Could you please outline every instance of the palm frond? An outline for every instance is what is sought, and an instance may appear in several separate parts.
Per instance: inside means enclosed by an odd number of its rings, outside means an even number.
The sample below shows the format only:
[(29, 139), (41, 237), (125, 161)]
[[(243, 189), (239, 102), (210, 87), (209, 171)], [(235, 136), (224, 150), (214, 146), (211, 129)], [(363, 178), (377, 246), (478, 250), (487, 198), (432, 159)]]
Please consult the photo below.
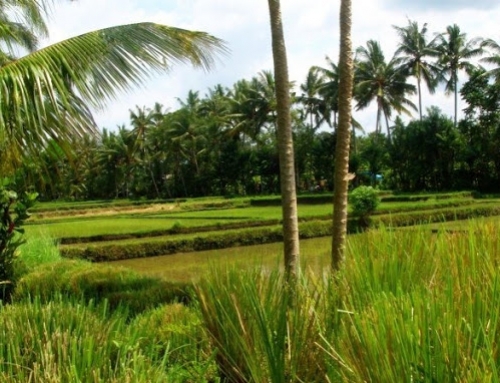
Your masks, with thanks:
[[(48, 137), (69, 141), (72, 136), (92, 131), (88, 111), (84, 106), (102, 107), (120, 91), (130, 90), (132, 86), (141, 84), (156, 72), (167, 71), (176, 63), (190, 63), (194, 66), (206, 69), (211, 68), (217, 56), (227, 52), (222, 41), (203, 32), (196, 32), (150, 23), (141, 23), (108, 28), (92, 32), (60, 42), (0, 67), (0, 131), (7, 130), (12, 137), (9, 144), (21, 146), (15, 150), (23, 152), (19, 148), (27, 148), (30, 152), (43, 147)], [(77, 121), (75, 124), (52, 124), (56, 121)]]

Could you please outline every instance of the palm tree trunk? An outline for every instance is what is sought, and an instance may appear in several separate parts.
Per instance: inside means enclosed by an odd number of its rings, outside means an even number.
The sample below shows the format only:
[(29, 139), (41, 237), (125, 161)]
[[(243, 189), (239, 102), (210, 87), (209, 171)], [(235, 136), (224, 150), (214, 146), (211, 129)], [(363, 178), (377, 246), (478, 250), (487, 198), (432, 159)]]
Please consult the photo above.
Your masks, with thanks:
[(458, 101), (458, 95), (457, 78), (457, 74), (456, 72), (453, 74), (454, 78), (454, 125), (456, 128), (457, 124), (457, 119)]
[(347, 228), (347, 219), (348, 185), (349, 179), (348, 171), (351, 121), (351, 111), (353, 80), (353, 57), (351, 36), (352, 16), (352, 5), (351, 0), (341, 0), (340, 11), (340, 46), (339, 69), (340, 73), (339, 90), (339, 122), (337, 132), (337, 137), (335, 157), (334, 186), (334, 199), (333, 222), (332, 245), (332, 267), (333, 271), (339, 270), (343, 262), (345, 255)]
[(150, 162), (148, 166), (148, 167), (151, 178), (152, 181), (154, 186), (157, 198), (160, 198), (160, 194), (159, 189), (157, 183), (155, 179), (154, 173)]
[(293, 280), (297, 278), (299, 271), (299, 237), (297, 203), (295, 177), (293, 140), (291, 124), (289, 83), (287, 59), (279, 0), (268, 0), (270, 15), (275, 78), (275, 86), (277, 105), (278, 145), (280, 169), (280, 181), (282, 201), (284, 252), (285, 269), (289, 280)]
[(376, 127), (375, 132), (377, 133), (381, 133), (381, 113), (382, 109), (380, 100), (377, 97), (377, 112), (376, 123)]
[(422, 106), (421, 89), (421, 78), (419, 77), (417, 77), (417, 86), (419, 102), (419, 109), (420, 123), (422, 120)]
[(386, 112), (384, 110), (384, 115), (386, 123), (386, 127), (387, 133), (388, 142), (391, 143), (391, 135), (389, 123), (389, 120)]

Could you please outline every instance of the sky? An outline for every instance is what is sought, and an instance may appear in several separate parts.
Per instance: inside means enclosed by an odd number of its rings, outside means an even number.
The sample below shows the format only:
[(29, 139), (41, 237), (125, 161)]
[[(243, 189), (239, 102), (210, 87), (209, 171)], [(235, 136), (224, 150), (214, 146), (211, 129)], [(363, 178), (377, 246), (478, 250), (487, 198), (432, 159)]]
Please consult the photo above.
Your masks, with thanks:
[[(116, 25), (147, 21), (188, 29), (204, 31), (224, 40), (230, 50), (229, 54), (220, 58), (213, 69), (209, 72), (181, 65), (175, 66), (168, 74), (156, 76), (141, 87), (120, 95), (102, 111), (95, 111), (95, 118), (100, 128), (115, 129), (119, 125), (128, 125), (130, 110), (136, 107), (153, 107), (156, 101), (173, 111), (179, 106), (177, 98), (184, 99), (190, 90), (199, 91), (201, 96), (205, 95), (208, 89), (218, 84), (229, 87), (239, 80), (251, 78), (263, 70), (272, 70), (272, 60), (268, 5), (267, 0), (79, 0), (57, 2), (49, 20), (50, 37), (43, 45), (48, 45), (90, 31)], [(444, 32), (448, 25), (457, 24), (468, 38), (485, 37), (500, 41), (500, 2), (496, 0), (353, 0), (353, 48), (363, 45), (370, 39), (379, 41), (387, 59), (391, 58), (397, 46), (397, 37), (393, 26), (406, 26), (409, 19), (422, 24), (427, 22), (430, 33)], [(299, 85), (303, 82), (311, 65), (326, 66), (325, 55), (337, 62), (339, 47), (339, 16), (340, 0), (281, 0), (281, 5), (288, 57), (290, 79)], [(446, 114), (453, 115), (453, 98), (444, 96), (443, 92), (438, 92), (434, 95), (423, 94), (423, 106), (438, 105)], [(362, 124), (366, 131), (371, 131), (375, 128), (376, 107), (374, 103), (364, 110), (354, 112), (354, 117)]]

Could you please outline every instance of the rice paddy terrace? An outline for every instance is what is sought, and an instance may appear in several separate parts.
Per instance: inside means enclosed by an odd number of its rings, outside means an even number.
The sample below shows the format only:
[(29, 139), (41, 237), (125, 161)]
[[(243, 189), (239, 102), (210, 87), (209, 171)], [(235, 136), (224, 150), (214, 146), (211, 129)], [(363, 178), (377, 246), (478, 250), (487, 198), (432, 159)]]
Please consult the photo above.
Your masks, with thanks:
[[(221, 198), (212, 198), (169, 201), (111, 201), (40, 203), (33, 210), (33, 215), (26, 228), (28, 236), (40, 232), (58, 240), (63, 256), (99, 261), (136, 260), (142, 258), (233, 248), (244, 246), (278, 243), (282, 240), (280, 223), (281, 211), (279, 196), (270, 197), (225, 199)], [(410, 227), (416, 225), (426, 225), (433, 230), (443, 227), (456, 229), (468, 219), (478, 217), (500, 217), (500, 199), (494, 198), (475, 199), (469, 192), (443, 194), (394, 195), (389, 193), (381, 193), (381, 203), (372, 219), (372, 226), (383, 225), (387, 227)], [(307, 195), (299, 198), (300, 236), (304, 239), (325, 237), (329, 235), (331, 227), (332, 201), (331, 195)], [(169, 258), (168, 264), (173, 265), (175, 260), (180, 265), (190, 258), (186, 257)], [(358, 230), (355, 218), (351, 218), (349, 227), (352, 233)], [(274, 254), (280, 254), (279, 244), (267, 248)], [(313, 242), (304, 249), (320, 249), (319, 242)], [(237, 249), (242, 259), (248, 260), (245, 251)], [(251, 251), (261, 254), (267, 252), (260, 248)]]

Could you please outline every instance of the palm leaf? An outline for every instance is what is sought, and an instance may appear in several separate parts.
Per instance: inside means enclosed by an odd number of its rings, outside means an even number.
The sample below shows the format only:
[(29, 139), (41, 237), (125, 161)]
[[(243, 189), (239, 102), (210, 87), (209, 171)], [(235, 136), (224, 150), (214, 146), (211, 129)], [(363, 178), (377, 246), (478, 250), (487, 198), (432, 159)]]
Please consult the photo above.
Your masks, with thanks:
[[(31, 155), (43, 148), (48, 138), (67, 142), (74, 136), (92, 131), (87, 105), (101, 108), (120, 91), (126, 91), (141, 84), (155, 73), (170, 70), (175, 63), (187, 63), (206, 69), (211, 68), (217, 54), (225, 53), (226, 49), (222, 41), (202, 32), (195, 32), (149, 23), (140, 23), (108, 28), (92, 32), (63, 41), (14, 61), (0, 68), (0, 137), (11, 136), (9, 143), (15, 152), (21, 152), (24, 147)], [(56, 120), (74, 123), (54, 124)]]

